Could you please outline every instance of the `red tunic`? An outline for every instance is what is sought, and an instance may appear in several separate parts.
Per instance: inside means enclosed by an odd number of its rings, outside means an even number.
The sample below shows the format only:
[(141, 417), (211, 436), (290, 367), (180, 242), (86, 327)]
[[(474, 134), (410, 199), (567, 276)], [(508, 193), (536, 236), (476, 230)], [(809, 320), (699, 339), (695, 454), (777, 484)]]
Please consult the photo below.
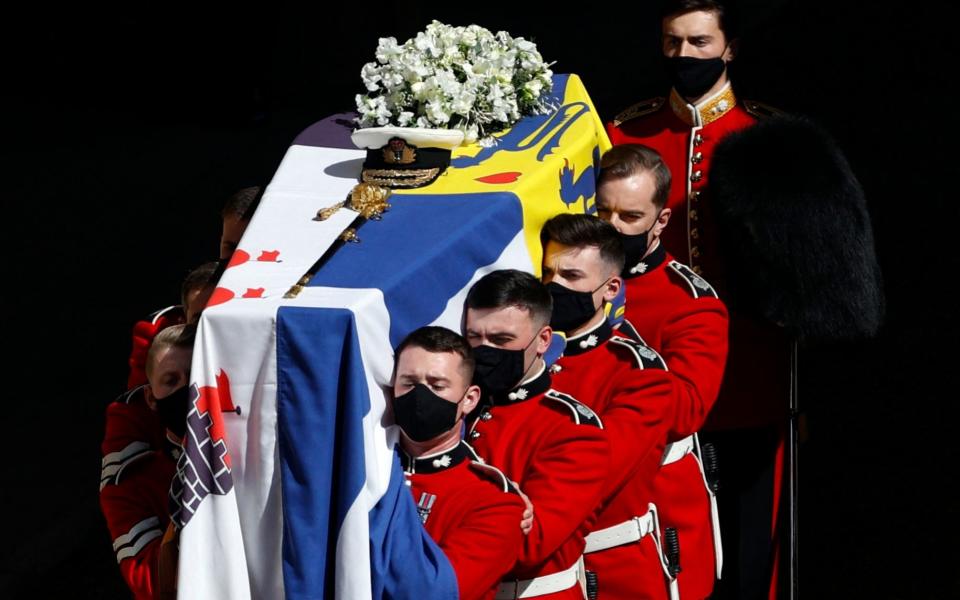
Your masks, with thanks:
[[(484, 407), (476, 410), (468, 439), (479, 455), (488, 463), (496, 465), (527, 494), (534, 507), (534, 528), (524, 537), (517, 564), (507, 579), (525, 580), (566, 571), (580, 559), (584, 546), (584, 540), (593, 525), (594, 513), (603, 494), (609, 471), (609, 447), (599, 420), (592, 411), (575, 400), (562, 397), (550, 390), (550, 374), (545, 371), (506, 394), (485, 399)], [(566, 590), (538, 597), (543, 598), (583, 598), (579, 585)]]
[[(709, 284), (677, 261), (660, 244), (651, 254), (644, 258), (637, 273), (626, 275), (625, 317), (643, 342), (658, 350), (677, 381), (676, 408), (669, 436), (671, 442), (700, 431), (717, 398), (723, 377), (728, 348), (728, 315), (726, 307)], [(620, 330), (629, 336), (626, 326)]]
[[(626, 285), (626, 322), (620, 330), (629, 333), (629, 329), (646, 343), (658, 348), (676, 381), (675, 410), (669, 438), (672, 442), (695, 433), (702, 427), (718, 395), (726, 361), (728, 317), (726, 308), (711, 286), (689, 269), (673, 260), (661, 244), (638, 265), (628, 265)], [(663, 526), (678, 529), (682, 570), (678, 577), (681, 598), (706, 598), (712, 591), (716, 574), (716, 561), (711, 513), (710, 493), (706, 487), (697, 455), (692, 453), (679, 460), (662, 466), (653, 481), (655, 500)]]
[(629, 109), (607, 125), (607, 131), (613, 145), (632, 143), (644, 144), (658, 151), (672, 174), (672, 182), (666, 206), (672, 210), (671, 222), (660, 237), (669, 252), (681, 262), (715, 277), (717, 241), (716, 231), (705, 192), (710, 164), (717, 144), (728, 134), (754, 124), (758, 120), (736, 99), (729, 85), (714, 97), (703, 102), (698, 111), (673, 92), (668, 101), (660, 98), (640, 105), (649, 107), (633, 115)]
[[(610, 445), (611, 475), (594, 530), (604, 529), (645, 514), (654, 498), (652, 483), (662, 456), (675, 402), (673, 398), (675, 384), (659, 355), (650, 348), (613, 334), (608, 322), (604, 321), (595, 328), (568, 340), (565, 352), (555, 368), (553, 388), (581, 399), (601, 416)], [(596, 573), (600, 597), (620, 599), (664, 599), (668, 597), (668, 585), (657, 548), (650, 535), (637, 542), (618, 546), (585, 555), (587, 569)]]
[(143, 385), (127, 391), (108, 406), (106, 411), (105, 432), (101, 447), (102, 454), (101, 489), (121, 475), (123, 470), (151, 451), (163, 449), (165, 442), (165, 429), (156, 413), (146, 404)]
[(461, 600), (493, 599), (502, 578), (514, 567), (522, 541), (520, 525), (525, 505), (503, 474), (493, 467), (473, 461), (473, 452), (465, 442), (458, 447), (437, 455), (413, 459), (401, 453), (407, 481), (427, 531), (444, 552), (456, 572)]
[[(706, 187), (709, 168), (717, 145), (726, 135), (752, 125), (769, 109), (751, 101), (740, 102), (728, 86), (695, 108), (673, 92), (668, 100), (661, 98), (641, 103), (623, 113), (606, 126), (612, 144), (637, 143), (647, 145), (658, 151), (673, 175), (667, 206), (674, 212), (661, 240), (668, 252), (699, 274), (705, 274), (722, 292), (725, 279), (724, 268), (718, 252), (717, 229)], [(730, 317), (730, 351), (725, 377), (715, 410), (711, 414), (706, 429), (725, 429), (762, 426), (780, 422), (786, 417), (789, 377), (790, 342), (779, 328), (734, 313)]]
[(100, 494), (100, 504), (113, 540), (113, 546), (122, 575), (136, 600), (146, 600), (156, 598), (158, 593), (158, 559), (163, 534), (169, 522), (167, 507), (169, 487), (175, 471), (175, 461), (161, 451), (150, 451), (126, 467), (120, 475), (102, 487)]

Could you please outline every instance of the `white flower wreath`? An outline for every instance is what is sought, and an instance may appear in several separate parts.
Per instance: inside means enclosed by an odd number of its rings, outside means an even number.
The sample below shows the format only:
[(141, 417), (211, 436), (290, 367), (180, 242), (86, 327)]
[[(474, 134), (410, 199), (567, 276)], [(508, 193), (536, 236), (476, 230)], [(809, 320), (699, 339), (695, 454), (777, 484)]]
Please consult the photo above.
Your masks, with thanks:
[(380, 38), (375, 61), (365, 64), (361, 74), (367, 93), (356, 95), (359, 127), (392, 126), (449, 129), (458, 129), (464, 133), (466, 143), (480, 142), (486, 145), (493, 142), (492, 135), (515, 124), (522, 116), (545, 113), (551, 108), (545, 100), (552, 87), (550, 64), (544, 62), (535, 44), (522, 38), (514, 38), (504, 31), (494, 34), (481, 26), (453, 27), (434, 20), (425, 30), (400, 46), (394, 37)]

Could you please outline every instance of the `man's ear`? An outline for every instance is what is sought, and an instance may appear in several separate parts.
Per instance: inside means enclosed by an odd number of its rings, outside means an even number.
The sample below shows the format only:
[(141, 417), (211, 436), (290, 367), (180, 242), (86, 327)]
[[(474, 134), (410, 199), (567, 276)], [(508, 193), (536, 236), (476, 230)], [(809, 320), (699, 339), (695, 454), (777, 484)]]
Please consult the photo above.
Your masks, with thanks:
[(612, 302), (619, 294), (623, 284), (623, 279), (619, 276), (613, 276), (606, 285), (602, 298), (604, 302)]
[(536, 347), (538, 356), (542, 356), (549, 349), (552, 339), (553, 332), (551, 326), (547, 325), (539, 331)]
[(735, 59), (738, 54), (739, 48), (739, 39), (733, 39), (729, 44), (725, 52), (725, 62), (729, 64), (731, 62)]
[(672, 210), (666, 207), (661, 210), (654, 227), (652, 238), (656, 239), (660, 238), (668, 223), (672, 214)]
[(463, 415), (470, 414), (478, 404), (481, 397), (481, 391), (478, 385), (470, 385), (467, 389), (466, 393), (464, 397), (462, 406), (463, 408)]
[(153, 393), (151, 385), (148, 383), (144, 385), (144, 395), (145, 401), (148, 406), (151, 410), (156, 411), (157, 409), (157, 405), (156, 398)]

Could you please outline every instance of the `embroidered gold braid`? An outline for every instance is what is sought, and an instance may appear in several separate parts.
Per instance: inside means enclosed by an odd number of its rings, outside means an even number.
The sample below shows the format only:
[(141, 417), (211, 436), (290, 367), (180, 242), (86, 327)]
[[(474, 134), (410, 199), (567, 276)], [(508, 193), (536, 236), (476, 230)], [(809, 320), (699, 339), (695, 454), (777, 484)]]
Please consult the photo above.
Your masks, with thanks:
[(401, 170), (379, 169), (370, 169), (363, 171), (362, 178), (365, 183), (391, 187), (405, 187), (418, 186), (429, 182), (439, 174), (439, 168), (432, 168), (428, 169), (415, 169)]

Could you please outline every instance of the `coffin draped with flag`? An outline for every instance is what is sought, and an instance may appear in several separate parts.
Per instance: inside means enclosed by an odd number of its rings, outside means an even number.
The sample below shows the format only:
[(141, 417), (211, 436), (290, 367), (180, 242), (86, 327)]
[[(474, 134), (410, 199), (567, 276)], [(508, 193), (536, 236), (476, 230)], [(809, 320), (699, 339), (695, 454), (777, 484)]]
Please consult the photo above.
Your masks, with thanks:
[(319, 210), (343, 200), (356, 183), (365, 154), (350, 143), (350, 115), (334, 115), (305, 130), (288, 150), (200, 322), (192, 369), (193, 400), (184, 452), (170, 496), (175, 520), (180, 526), (179, 598), (457, 598), (456, 580), (448, 561), (423, 531), (395, 455), (396, 429), (382, 420), (393, 364), (392, 348), (414, 328), (433, 323), (459, 331), (463, 301), (471, 284), (490, 270), (513, 268), (539, 273), (539, 229), (545, 220), (560, 212), (594, 212), (596, 169), (609, 143), (580, 79), (574, 75), (555, 75), (549, 114), (524, 118), (487, 148), (472, 145), (455, 148), (448, 170), (426, 188), (394, 192), (382, 220), (366, 222), (357, 232), (361, 241), (340, 246), (295, 299), (283, 297), (358, 215), (344, 208), (325, 221), (313, 220)]

